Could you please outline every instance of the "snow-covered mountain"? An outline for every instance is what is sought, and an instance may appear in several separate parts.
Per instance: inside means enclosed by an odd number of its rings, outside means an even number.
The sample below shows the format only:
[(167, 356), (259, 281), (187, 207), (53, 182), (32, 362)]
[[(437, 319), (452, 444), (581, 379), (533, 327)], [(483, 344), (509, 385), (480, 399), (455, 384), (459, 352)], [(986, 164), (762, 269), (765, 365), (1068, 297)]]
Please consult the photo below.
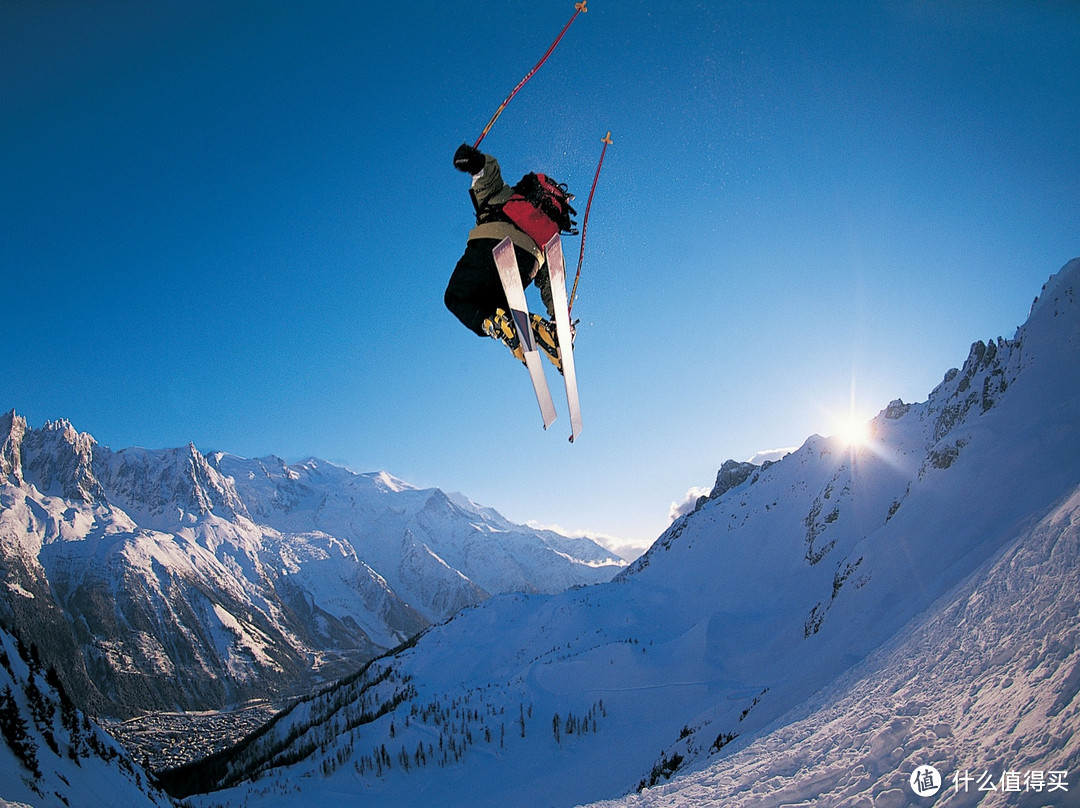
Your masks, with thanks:
[(365, 562), (381, 573), (392, 588), (430, 621), (437, 622), (491, 594), (511, 592), (559, 592), (578, 585), (610, 579), (624, 562), (589, 539), (569, 538), (552, 531), (520, 526), (460, 495), (433, 489), (419, 490), (385, 473), (361, 475), (314, 459), (291, 466), (276, 458), (248, 460), (217, 452), (207, 458), (212, 466), (233, 482), (252, 519), (287, 535), (313, 530), (347, 538)]
[(626, 564), (592, 542), (516, 525), (458, 495), (414, 488), (385, 474), (358, 474), (315, 459), (291, 466), (279, 459), (248, 460), (220, 453), (204, 456), (193, 446), (156, 452), (139, 448), (111, 451), (63, 420), (33, 430), (14, 411), (0, 417), (0, 614), (64, 674), (66, 685), (79, 702), (116, 714), (142, 709), (208, 709), (252, 698), (295, 693), (348, 671), (464, 607), (505, 591), (550, 592), (612, 578)]
[[(221, 788), (194, 804), (298, 807), (347, 792), (379, 806), (569, 806), (628, 794), (625, 805), (726, 805), (723, 792), (749, 806), (797, 803), (828, 792), (821, 805), (884, 806), (923, 805), (907, 786), (913, 763), (938, 765), (942, 771), (1075, 770), (1080, 726), (1076, 543), (1080, 514), (1080, 258), (1053, 275), (1013, 338), (975, 343), (962, 367), (951, 371), (923, 403), (893, 402), (871, 422), (872, 442), (856, 447), (815, 436), (780, 462), (765, 465), (725, 464), (711, 493), (671, 526), (646, 555), (611, 582), (554, 595), (511, 595), (490, 599), (431, 629), (404, 650), (294, 706), (234, 750), (174, 774), (168, 784), (177, 792)], [(1067, 804), (1044, 792), (999, 793), (1000, 804)], [(943, 792), (940, 804), (971, 805), (983, 795)], [(678, 773), (687, 777), (666, 792), (654, 788)]]
[(6, 631), (0, 628), (0, 736), (0, 806), (16, 808), (67, 808), (71, 806), (109, 805), (130, 808), (172, 808), (174, 801), (151, 784), (150, 778), (113, 739), (76, 707), (64, 688), (55, 669), (21, 653), (24, 648)]
[[(1079, 487), (1060, 506), (979, 567), (976, 572), (867, 659), (747, 744), (731, 744), (743, 748), (673, 782), (622, 799), (596, 804), (596, 808), (756, 808), (781, 805), (884, 806), (969, 805), (979, 798), (981, 805), (1080, 806), (1080, 739), (1077, 696), (1080, 691), (1080, 491)], [(933, 782), (941, 788), (939, 802), (916, 796), (909, 786), (910, 774), (931, 765), (939, 772)]]

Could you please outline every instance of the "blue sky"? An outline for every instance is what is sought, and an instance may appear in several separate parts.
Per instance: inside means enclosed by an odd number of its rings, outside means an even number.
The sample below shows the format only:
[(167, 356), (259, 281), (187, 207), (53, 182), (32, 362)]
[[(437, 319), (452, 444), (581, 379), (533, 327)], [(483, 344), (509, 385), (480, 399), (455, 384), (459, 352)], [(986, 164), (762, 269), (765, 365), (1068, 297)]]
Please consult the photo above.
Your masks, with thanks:
[[(545, 66), (514, 100), (483, 143), (511, 178), (538, 169), (570, 183), (582, 210), (606, 130), (613, 134), (594, 204), (576, 315), (584, 432), (571, 446), (562, 397), (555, 387), (561, 418), (544, 434), (527, 377), (504, 348), (466, 332), (443, 307), (442, 294), (472, 221), (466, 180), (449, 162), (457, 144), (475, 139), (499, 103), (537, 60), (573, 11), (573, 2), (530, 0), (410, 3), (8, 0), (0, 6), (0, 262), (5, 323), (0, 408), (15, 408), (35, 426), (63, 417), (110, 447), (195, 445), (245, 456), (322, 457), (361, 471), (386, 470), (414, 484), (460, 491), (508, 516), (646, 545), (667, 526), (669, 505), (693, 486), (710, 486), (721, 462), (833, 432), (846, 413), (869, 419), (894, 398), (920, 402), (976, 340), (1013, 335), (1045, 279), (1080, 252), (1079, 6), (1070, 2), (665, 2), (592, 0)], [(564, 250), (575, 264), (579, 241), (568, 239)]]

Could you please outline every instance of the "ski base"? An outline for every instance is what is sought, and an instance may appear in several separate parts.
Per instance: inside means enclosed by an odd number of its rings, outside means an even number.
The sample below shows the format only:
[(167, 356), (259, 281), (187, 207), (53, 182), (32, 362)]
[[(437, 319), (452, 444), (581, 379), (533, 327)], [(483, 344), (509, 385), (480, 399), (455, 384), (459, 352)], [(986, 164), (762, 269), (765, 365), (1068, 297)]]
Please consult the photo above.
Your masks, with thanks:
[(560, 235), (557, 234), (550, 239), (545, 247), (545, 252), (551, 284), (552, 300), (555, 312), (556, 331), (571, 427), (570, 442), (574, 442), (582, 428), (582, 422), (573, 351), (573, 338), (566, 287), (565, 266)]
[(493, 254), (507, 300), (510, 315), (513, 320), (524, 355), (524, 361), (531, 380), (541, 413), (543, 425), (545, 431), (556, 418), (555, 408), (547, 383), (538, 347), (533, 336), (527, 304), (513, 245), (509, 238), (504, 238), (493, 250)]

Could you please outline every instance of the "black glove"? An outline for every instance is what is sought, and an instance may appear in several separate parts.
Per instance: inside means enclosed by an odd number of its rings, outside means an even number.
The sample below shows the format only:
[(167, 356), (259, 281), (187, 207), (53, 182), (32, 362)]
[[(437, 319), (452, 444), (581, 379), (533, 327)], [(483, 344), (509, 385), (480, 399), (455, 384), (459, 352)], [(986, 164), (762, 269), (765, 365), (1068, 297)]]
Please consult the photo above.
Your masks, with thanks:
[(464, 143), (456, 149), (453, 160), (454, 165), (458, 170), (472, 174), (477, 174), (483, 169), (485, 162), (485, 157), (479, 150)]

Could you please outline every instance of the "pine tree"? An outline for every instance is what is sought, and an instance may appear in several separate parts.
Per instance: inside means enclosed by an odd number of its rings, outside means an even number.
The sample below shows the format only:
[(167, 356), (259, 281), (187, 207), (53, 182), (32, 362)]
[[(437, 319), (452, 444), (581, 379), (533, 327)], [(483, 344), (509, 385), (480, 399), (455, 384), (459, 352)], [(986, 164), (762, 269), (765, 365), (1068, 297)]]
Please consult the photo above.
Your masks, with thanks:
[(0, 731), (3, 735), (8, 745), (23, 764), (37, 778), (41, 777), (35, 746), (29, 735), (27, 722), (22, 716), (9, 685), (0, 696)]

